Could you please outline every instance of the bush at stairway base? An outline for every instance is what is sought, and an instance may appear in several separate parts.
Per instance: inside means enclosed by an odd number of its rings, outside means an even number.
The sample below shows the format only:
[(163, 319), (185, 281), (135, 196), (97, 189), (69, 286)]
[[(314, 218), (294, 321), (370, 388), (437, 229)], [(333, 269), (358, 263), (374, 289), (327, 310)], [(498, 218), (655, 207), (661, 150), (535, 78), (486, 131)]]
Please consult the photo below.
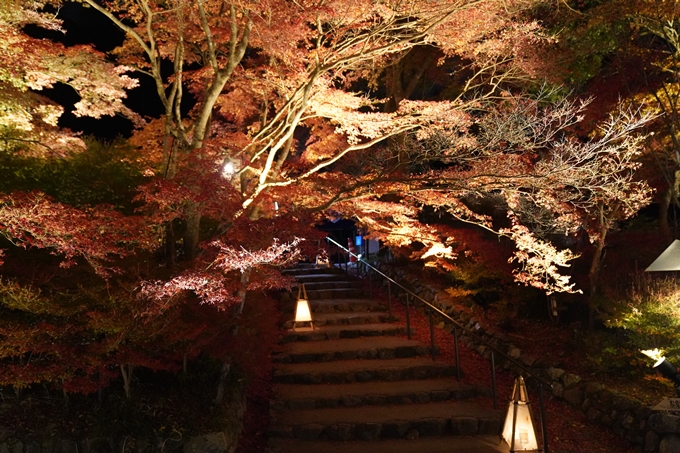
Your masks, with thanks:
[(118, 452), (143, 453), (165, 452), (184, 453), (233, 453), (236, 449), (239, 436), (242, 430), (243, 416), (246, 406), (245, 385), (231, 387), (229, 397), (225, 403), (228, 407), (222, 420), (224, 428), (222, 431), (202, 434), (192, 437), (186, 437), (167, 435), (160, 433), (155, 437), (129, 436), (84, 438), (75, 440), (60, 437), (65, 433), (44, 433), (44, 439), (39, 439), (35, 435), (29, 440), (22, 441), (14, 437), (0, 426), (0, 453), (27, 453), (44, 452), (67, 453), (114, 453)]

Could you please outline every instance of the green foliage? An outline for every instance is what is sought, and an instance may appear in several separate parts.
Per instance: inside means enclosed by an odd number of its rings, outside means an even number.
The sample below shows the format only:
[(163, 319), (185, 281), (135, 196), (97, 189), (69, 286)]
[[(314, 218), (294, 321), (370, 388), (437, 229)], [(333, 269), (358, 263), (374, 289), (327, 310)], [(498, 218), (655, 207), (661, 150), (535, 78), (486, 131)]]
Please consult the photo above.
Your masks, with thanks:
[[(136, 443), (164, 444), (165, 449), (152, 449), (143, 451), (176, 451), (171, 448), (177, 445), (173, 440), (186, 439), (200, 433), (221, 431), (235, 422), (230, 405), (216, 406), (212, 404), (215, 383), (218, 379), (221, 362), (207, 356), (201, 356), (188, 362), (187, 373), (170, 373), (140, 369), (135, 372), (135, 398), (127, 399), (120, 386), (113, 386), (103, 390), (98, 399), (77, 394), (69, 394), (67, 403), (62, 394), (46, 394), (44, 390), (30, 392), (31, 410), (27, 410), (27, 405), (5, 389), (0, 410), (0, 420), (11, 420), (4, 433), (26, 442), (56, 437), (75, 440), (92, 439), (111, 439), (118, 445), (131, 447)], [(242, 370), (234, 364), (227, 378), (228, 401), (240, 399), (247, 381)], [(106, 440), (104, 446), (92, 451), (111, 451)], [(121, 448), (115, 451), (141, 451)]]
[(26, 156), (17, 149), (9, 148), (0, 148), (0, 171), (3, 177), (0, 183), (0, 192), (8, 193), (16, 190), (28, 192), (35, 190), (44, 192), (61, 202), (75, 206), (93, 205), (103, 203), (109, 204), (124, 212), (130, 212), (134, 209), (131, 201), (137, 186), (142, 182), (141, 165), (137, 162), (132, 147), (124, 142), (104, 143), (88, 139), (86, 151), (63, 158), (43, 158)]
[(570, 30), (565, 30), (564, 37), (565, 44), (573, 53), (573, 59), (569, 65), (570, 83), (577, 85), (581, 85), (599, 74), (607, 58), (618, 50), (621, 37), (628, 31), (627, 25), (623, 20), (618, 22), (589, 24), (585, 28), (575, 27)]
[(530, 317), (534, 317), (533, 303), (538, 298), (544, 300), (544, 296), (538, 291), (531, 287), (510, 283), (507, 273), (503, 269), (491, 265), (483, 260), (465, 258), (457, 260), (457, 264), (449, 271), (449, 277), (456, 285), (447, 289), (447, 293), (456, 301), (464, 304), (471, 300), (486, 310), (492, 305), (499, 316), (501, 323), (507, 328), (512, 328), (512, 320), (520, 311)]
[(634, 351), (657, 348), (664, 350), (670, 361), (677, 362), (680, 358), (680, 282), (669, 278), (656, 280), (648, 277), (638, 279), (630, 293), (629, 298), (618, 306), (606, 321), (606, 326), (619, 328), (625, 330), (627, 346)]
[(124, 291), (115, 291), (110, 287), (79, 286), (71, 291), (43, 291), (32, 286), (23, 286), (12, 280), (0, 278), (0, 384), (22, 388), (37, 384), (54, 386), (68, 392), (88, 394), (106, 387), (119, 373), (119, 367), (124, 364), (156, 370), (176, 370), (185, 356), (192, 357), (197, 354), (196, 348), (203, 347), (201, 340), (212, 335), (200, 320), (190, 319), (183, 305), (166, 306), (161, 309), (143, 305)]
[(585, 365), (590, 367), (597, 373), (602, 373), (621, 377), (625, 376), (630, 377), (639, 375), (646, 363), (639, 353), (627, 343), (625, 333), (612, 330), (595, 330), (583, 331), (577, 330), (574, 335), (575, 349), (583, 351), (586, 359)]
[[(59, 318), (71, 319), (78, 314), (88, 309), (92, 309), (100, 304), (101, 295), (97, 296), (94, 290), (87, 291), (80, 285), (70, 292), (58, 290), (54, 287), (47, 289), (42, 289), (34, 285), (21, 283), (16, 279), (0, 277), (0, 310), (4, 311), (3, 321), (10, 314), (25, 316), (34, 316), (41, 320), (47, 319), (52, 320)], [(100, 287), (100, 293), (105, 295), (108, 300), (110, 294)]]
[(487, 303), (498, 300), (498, 294), (503, 291), (503, 281), (505, 276), (502, 271), (491, 267), (487, 263), (482, 260), (459, 258), (456, 262), (455, 266), (451, 267), (448, 277), (454, 283), (453, 287), (447, 289), (447, 293), (459, 303), (464, 303), (471, 299), (486, 308)]
[(572, 89), (581, 87), (602, 73), (608, 63), (621, 53), (631, 33), (628, 18), (620, 6), (611, 0), (579, 0), (568, 2), (568, 7), (555, 12), (554, 5), (546, 4), (539, 6), (536, 10), (536, 17), (558, 41), (552, 51), (558, 54), (555, 70), (562, 82), (568, 84)]
[(462, 284), (465, 288), (472, 289), (476, 289), (484, 287), (485, 290), (496, 290), (500, 289), (501, 281), (506, 277), (502, 270), (493, 268), (483, 261), (479, 260), (458, 260), (462, 261), (454, 268), (450, 271), (450, 277), (455, 281)]

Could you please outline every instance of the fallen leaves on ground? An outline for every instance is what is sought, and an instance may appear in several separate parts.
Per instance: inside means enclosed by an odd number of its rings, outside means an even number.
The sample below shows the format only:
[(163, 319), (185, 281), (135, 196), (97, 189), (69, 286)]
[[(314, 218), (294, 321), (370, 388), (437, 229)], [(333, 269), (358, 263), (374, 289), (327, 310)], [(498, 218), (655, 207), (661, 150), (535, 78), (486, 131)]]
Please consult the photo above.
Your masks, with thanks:
[[(565, 401), (557, 399), (546, 391), (544, 400), (545, 404), (548, 443), (551, 453), (635, 453), (636, 449), (607, 429), (590, 423), (583, 412), (568, 405)], [(459, 347), (460, 362), (464, 375), (462, 381), (479, 386), (492, 387), (492, 382), (490, 361), (484, 358), (460, 342)], [(437, 359), (454, 364), (455, 356), (454, 336), (445, 330), (434, 328), (435, 343), (441, 352)], [(428, 316), (412, 308), (409, 312), (411, 325), (415, 331), (411, 338), (430, 345), (430, 329)], [(510, 373), (497, 367), (498, 408), (503, 411), (507, 406), (512, 390), (514, 378)], [(537, 429), (540, 431), (538, 395), (534, 393), (529, 395)], [(392, 312), (404, 322), (406, 318), (405, 305), (392, 302)], [(487, 407), (493, 407), (493, 399), (489, 397), (479, 397), (475, 400)], [(541, 338), (533, 337), (533, 342), (551, 345), (556, 350), (549, 338)], [(532, 331), (524, 334), (528, 336), (536, 333)]]

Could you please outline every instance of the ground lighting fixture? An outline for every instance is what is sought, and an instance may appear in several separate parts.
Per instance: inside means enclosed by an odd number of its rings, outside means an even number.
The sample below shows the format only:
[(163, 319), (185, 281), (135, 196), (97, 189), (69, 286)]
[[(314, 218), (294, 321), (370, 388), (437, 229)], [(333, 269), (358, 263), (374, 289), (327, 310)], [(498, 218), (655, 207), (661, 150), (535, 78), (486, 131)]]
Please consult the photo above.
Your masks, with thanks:
[(674, 384), (676, 390), (676, 394), (680, 397), (680, 373), (677, 367), (672, 364), (663, 356), (663, 352), (658, 349), (651, 350), (643, 350), (640, 352), (656, 361), (652, 367), (664, 377), (672, 381)]
[(515, 381), (512, 396), (510, 400), (506, 416), (502, 433), (502, 438), (510, 447), (510, 452), (539, 451), (537, 437), (532, 418), (525, 381), (521, 375)]

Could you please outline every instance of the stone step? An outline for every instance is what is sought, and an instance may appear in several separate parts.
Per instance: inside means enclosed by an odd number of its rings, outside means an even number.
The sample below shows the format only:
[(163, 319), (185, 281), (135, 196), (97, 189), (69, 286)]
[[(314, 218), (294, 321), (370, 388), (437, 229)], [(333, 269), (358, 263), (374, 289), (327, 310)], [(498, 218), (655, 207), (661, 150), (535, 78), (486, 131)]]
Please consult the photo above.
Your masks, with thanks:
[[(387, 312), (373, 312), (367, 311), (365, 312), (348, 312), (326, 313), (317, 313), (315, 317), (315, 322), (319, 325), (327, 326), (344, 325), (355, 325), (378, 324), (390, 322), (389, 313)], [(398, 320), (393, 316), (392, 321)]]
[(300, 384), (343, 383), (381, 381), (395, 381), (415, 379), (427, 379), (456, 375), (456, 369), (454, 365), (425, 358), (408, 358), (404, 359), (366, 360), (320, 362), (289, 364), (279, 364), (274, 371), (273, 378), (273, 383)]
[(399, 440), (382, 440), (371, 442), (352, 441), (340, 443), (318, 442), (308, 442), (292, 439), (275, 438), (271, 439), (265, 453), (374, 453), (378, 452), (393, 453), (509, 453), (509, 448), (505, 442), (500, 442), (498, 435), (484, 435), (482, 436), (469, 437), (459, 436), (454, 440), (450, 437), (442, 436), (411, 439), (407, 441)]
[(307, 441), (338, 441), (392, 439), (449, 435), (462, 435), (466, 436), (499, 434), (503, 412), (486, 409), (474, 403), (465, 401), (445, 401), (435, 403), (413, 404), (402, 406), (366, 406), (359, 409), (349, 407), (303, 410), (288, 410), (274, 413), (268, 434), (272, 437), (294, 438)]
[(322, 300), (310, 300), (310, 307), (313, 313), (356, 312), (384, 312), (388, 309), (385, 304), (381, 302), (368, 299), (344, 298), (338, 298), (340, 299)]
[(335, 267), (318, 267), (313, 264), (308, 264), (300, 266), (300, 265), (293, 268), (285, 269), (281, 271), (282, 274), (292, 276), (303, 275), (326, 274), (334, 274), (347, 276), (347, 273), (342, 269)]
[(286, 344), (282, 351), (273, 357), (274, 363), (295, 363), (324, 362), (340, 360), (409, 358), (431, 354), (431, 348), (416, 341), (398, 337), (382, 336), (384, 337), (334, 339), (321, 342), (299, 342)]
[[(359, 324), (353, 325), (345, 324), (317, 326), (313, 331), (294, 331), (290, 330), (280, 339), (279, 343), (284, 344), (294, 342), (312, 342), (345, 338), (388, 336), (402, 335), (406, 335), (406, 327), (399, 324), (384, 323), (376, 324)], [(292, 328), (292, 320), (289, 326), (287, 322), (287, 328)]]
[[(382, 302), (376, 301), (369, 299), (344, 298), (340, 299), (309, 299), (310, 308), (316, 317), (324, 318), (328, 313), (350, 313), (373, 312), (385, 312), (389, 308)], [(291, 314), (290, 319), (296, 308), (296, 299), (291, 299), (280, 303), (280, 310), (284, 313)]]
[(346, 287), (314, 290), (307, 289), (306, 292), (310, 301), (316, 300), (339, 299), (343, 299), (354, 298), (359, 299), (367, 295), (365, 289), (354, 287)]
[(451, 378), (440, 378), (438, 379), (401, 381), (393, 382), (377, 382), (342, 384), (308, 385), (304, 386), (288, 384), (275, 384), (272, 389), (273, 399), (270, 407), (274, 410), (292, 409), (290, 410), (327, 408), (338, 407), (351, 407), (371, 405), (397, 405), (467, 399), (473, 398), (479, 394), (477, 388), (469, 384), (460, 383)]
[[(308, 295), (310, 291), (315, 291), (333, 289), (360, 289), (360, 282), (355, 281), (337, 280), (335, 281), (327, 281), (309, 282), (304, 284)], [(294, 285), (291, 290), (296, 294), (298, 290), (298, 285)]]
[(299, 283), (319, 282), (338, 281), (347, 281), (347, 277), (346, 274), (333, 272), (328, 272), (326, 269), (326, 272), (314, 273), (305, 273), (293, 275)]

